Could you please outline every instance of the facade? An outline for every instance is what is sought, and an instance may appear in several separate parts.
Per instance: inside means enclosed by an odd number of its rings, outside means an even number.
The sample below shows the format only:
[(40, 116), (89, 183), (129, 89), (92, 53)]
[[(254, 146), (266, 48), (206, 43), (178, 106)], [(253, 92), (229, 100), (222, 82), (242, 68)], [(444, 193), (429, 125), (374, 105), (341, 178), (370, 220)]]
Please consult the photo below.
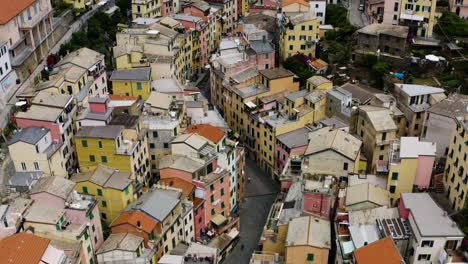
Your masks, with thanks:
[(300, 53), (313, 57), (315, 57), (315, 50), (316, 44), (319, 39), (319, 21), (315, 15), (309, 12), (295, 13), (298, 11), (289, 11), (290, 13), (283, 9), (283, 20), (279, 21), (279, 27), (280, 37), (279, 50), (281, 61)]
[(146, 67), (142, 68), (139, 68), (123, 70), (115, 70), (112, 74), (110, 79), (112, 83), (112, 93), (118, 95), (133, 96), (137, 97), (141, 100), (145, 100), (148, 99), (151, 89), (151, 67)]
[(348, 173), (357, 172), (360, 156), (361, 141), (353, 136), (341, 130), (326, 127), (315, 131), (309, 134), (309, 143), (304, 154), (304, 161), (302, 164), (302, 169), (303, 173), (332, 175), (338, 177), (346, 177)]
[(13, 0), (9, 0), (2, 3), (6, 6), (10, 6), (13, 8), (4, 9), (0, 14), (0, 40), (6, 42), (11, 61), (11, 65), (16, 72), (20, 81), (26, 80), (38, 65), (41, 60), (45, 58), (50, 50), (62, 36), (64, 29), (60, 24), (61, 20), (53, 18), (53, 11), (50, 1), (31, 0), (18, 2)]
[(160, 17), (161, 15), (161, 11), (163, 2), (159, 0), (132, 0), (131, 5), (132, 19), (143, 18), (151, 18)]
[(320, 24), (323, 25), (325, 24), (326, 11), (327, 1), (309, 1), (310, 11), (312, 13), (316, 16)]
[(423, 121), (424, 121), (427, 109), (446, 98), (443, 89), (423, 85), (405, 84), (395, 84), (394, 91), (395, 99), (396, 97), (397, 106), (403, 113), (406, 119), (406, 122), (404, 130), (404, 136), (420, 136), (423, 128)]
[(282, 173), (288, 161), (291, 156), (302, 156), (307, 148), (308, 142), (308, 136), (310, 132), (309, 128), (304, 127), (281, 135), (277, 136), (275, 148), (276, 152), (275, 163), (275, 170), (278, 175)]
[[(32, 126), (49, 129), (52, 141), (47, 143), (55, 146), (60, 145), (60, 146), (57, 150), (62, 158), (61, 162), (54, 165), (62, 167), (62, 170), (66, 170), (68, 174), (73, 172), (76, 166), (76, 158), (74, 154), (74, 147), (72, 143), (72, 139), (74, 135), (73, 122), (77, 109), (76, 102), (70, 95), (55, 94), (44, 91), (38, 93), (32, 101), (31, 107), (25, 112), (18, 112), (15, 117), (16, 124), (19, 128), (24, 129)], [(64, 178), (67, 174), (62, 174)]]
[(289, 264), (304, 263), (319, 263), (324, 264), (328, 263), (328, 257), (331, 246), (330, 222), (326, 220), (324, 220), (310, 216), (303, 216), (301, 217), (293, 218), (289, 223), (286, 240), (286, 252), (285, 263)]
[(389, 155), (388, 180), (387, 187), (390, 193), (392, 204), (396, 204), (402, 193), (411, 192), (416, 189), (426, 189), (430, 187), (431, 178), (434, 165), (436, 148), (436, 144), (431, 142), (421, 142), (415, 137), (402, 137), (399, 142), (393, 142), (390, 148)]
[(460, 247), (463, 234), (456, 224), (447, 214), (444, 210), (440, 208), (434, 200), (430, 197), (428, 193), (403, 193), (398, 207), (400, 212), (401, 217), (408, 220), (413, 235), (411, 238), (409, 248), (409, 261), (416, 264), (423, 263), (430, 261), (442, 261), (449, 260), (455, 251)]
[(106, 240), (101, 248), (96, 252), (97, 258), (97, 262), (106, 264), (114, 263), (117, 261), (130, 261), (133, 263), (151, 263), (153, 255), (151, 255), (152, 251), (146, 250), (143, 244), (143, 238), (134, 235), (130, 233), (119, 233), (117, 234), (111, 234)]
[(452, 128), (452, 133), (450, 139), (450, 144), (445, 167), (444, 178), (445, 188), (447, 195), (452, 207), (456, 210), (460, 210), (466, 207), (466, 194), (468, 191), (468, 163), (467, 159), (468, 147), (466, 143), (468, 140), (468, 124), (466, 120), (457, 120)]
[(468, 106), (468, 96), (460, 94), (453, 94), (445, 99), (435, 104), (428, 109), (426, 115), (424, 122), (424, 128), (421, 137), (426, 141), (435, 142), (437, 145), (437, 158), (446, 157), (451, 143), (453, 127), (454, 127), (458, 119), (464, 119), (467, 115), (465, 111)]
[(462, 0), (452, 0), (450, 1), (449, 2), (449, 7), (451, 12), (455, 13), (462, 18), (466, 19), (468, 16), (468, 6), (466, 2)]
[(76, 183), (74, 190), (83, 195), (93, 195), (97, 200), (100, 213), (100, 218), (104, 221), (109, 224), (125, 209), (128, 204), (136, 199), (137, 195), (134, 191), (134, 187), (129, 172), (119, 171), (113, 168), (102, 165), (99, 164), (95, 170), (91, 172), (78, 173), (71, 176), (70, 180)]
[(1, 64), (0, 71), (0, 87), (2, 90), (2, 96), (0, 96), (0, 106), (4, 107), (13, 91), (14, 91), (13, 87), (15, 83), (17, 78), (16, 73), (13, 69), (10, 56), (8, 47), (8, 43), (4, 40), (0, 40), (0, 66)]
[(365, 54), (370, 52), (382, 56), (388, 55), (393, 56), (402, 57), (408, 54), (409, 50), (408, 40), (408, 33), (409, 29), (407, 26), (389, 25), (374, 23), (362, 28), (356, 31), (358, 34), (357, 43), (354, 49), (356, 53)]
[(149, 183), (150, 177), (150, 173), (146, 133), (141, 133), (141, 127), (138, 122), (135, 128), (127, 128), (122, 125), (94, 126), (95, 127), (81, 127), (74, 138), (79, 166), (81, 172), (91, 172), (95, 170), (99, 163), (123, 171), (131, 173), (131, 178), (138, 183), (135, 192), (139, 192), (141, 187)]
[(388, 155), (391, 142), (397, 138), (397, 127), (393, 119), (393, 112), (387, 108), (371, 106), (359, 106), (355, 125), (356, 129), (354, 132), (362, 141), (362, 155), (366, 157), (368, 168), (366, 169), (372, 173), (383, 172), (381, 168), (378, 168), (377, 163), (388, 162), (389, 160)]

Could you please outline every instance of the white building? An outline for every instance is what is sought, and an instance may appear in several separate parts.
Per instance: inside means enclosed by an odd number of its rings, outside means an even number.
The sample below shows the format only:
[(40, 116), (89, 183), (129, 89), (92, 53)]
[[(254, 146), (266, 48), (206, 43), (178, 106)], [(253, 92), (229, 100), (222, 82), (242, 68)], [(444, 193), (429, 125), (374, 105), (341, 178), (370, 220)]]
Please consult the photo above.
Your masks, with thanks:
[(316, 0), (312, 1), (309, 1), (310, 8), (310, 12), (314, 14), (317, 18), (321, 25), (323, 25), (325, 24), (325, 20), (327, 1), (325, 0)]
[(401, 196), (400, 208), (401, 216), (408, 219), (412, 234), (409, 246), (409, 263), (417, 264), (428, 263), (447, 263), (453, 252), (458, 249), (462, 242), (465, 234), (460, 230), (455, 222), (448, 216), (447, 212), (440, 208), (430, 196), (428, 193), (403, 193)]

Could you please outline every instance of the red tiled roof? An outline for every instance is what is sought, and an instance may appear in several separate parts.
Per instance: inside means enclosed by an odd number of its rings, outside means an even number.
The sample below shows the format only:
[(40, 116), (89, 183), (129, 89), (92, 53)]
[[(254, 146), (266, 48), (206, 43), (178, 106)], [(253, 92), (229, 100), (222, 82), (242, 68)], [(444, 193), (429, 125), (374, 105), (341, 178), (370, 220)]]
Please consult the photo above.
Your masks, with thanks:
[(282, 7), (284, 7), (294, 3), (300, 3), (298, 4), (304, 5), (308, 7), (309, 7), (309, 3), (307, 1), (303, 0), (284, 0), (282, 3)]
[(377, 263), (382, 264), (398, 264), (402, 263), (401, 261), (401, 257), (395, 245), (390, 237), (387, 237), (372, 243), (368, 245), (355, 250), (354, 255), (357, 263), (362, 264), (373, 264)]
[(186, 132), (189, 133), (196, 133), (214, 143), (218, 143), (223, 137), (226, 133), (224, 131), (209, 124), (202, 124), (198, 125), (191, 125), (187, 128)]
[(110, 94), (108, 95), (109, 99), (114, 100), (138, 100), (138, 98), (133, 96), (128, 96), (118, 95)]
[[(139, 211), (133, 210), (134, 211), (127, 212), (123, 212), (112, 222), (111, 227), (112, 227), (123, 224), (129, 224), (138, 228), (148, 233), (150, 233), (156, 227), (157, 223), (157, 222), (153, 220)], [(138, 226), (138, 221), (140, 224), (140, 226)]]
[(22, 264), (39, 263), (49, 244), (51, 240), (37, 236), (30, 233), (23, 232), (7, 237), (0, 241), (0, 263), (18, 264)]
[(193, 201), (194, 207), (194, 209), (198, 208), (200, 205), (200, 204), (204, 202), (204, 199), (198, 198), (195, 197)]
[(0, 24), (5, 24), (15, 17), (17, 15), (35, 2), (35, 0), (2, 0), (1, 2), (0, 15)]
[(192, 193), (195, 188), (195, 185), (191, 183), (186, 181), (179, 178), (171, 177), (173, 178), (166, 178), (160, 179), (159, 183), (165, 185), (166, 185), (177, 188), (182, 189), (182, 194), (186, 196), (188, 196)]

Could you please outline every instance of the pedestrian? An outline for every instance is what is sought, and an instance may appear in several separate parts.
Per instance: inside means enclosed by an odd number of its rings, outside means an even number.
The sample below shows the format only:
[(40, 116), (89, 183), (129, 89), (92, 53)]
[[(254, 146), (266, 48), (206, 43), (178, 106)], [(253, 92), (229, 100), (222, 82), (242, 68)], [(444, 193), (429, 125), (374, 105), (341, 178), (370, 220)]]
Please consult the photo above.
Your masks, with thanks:
[(244, 248), (244, 246), (241, 242), (241, 250), (245, 249)]

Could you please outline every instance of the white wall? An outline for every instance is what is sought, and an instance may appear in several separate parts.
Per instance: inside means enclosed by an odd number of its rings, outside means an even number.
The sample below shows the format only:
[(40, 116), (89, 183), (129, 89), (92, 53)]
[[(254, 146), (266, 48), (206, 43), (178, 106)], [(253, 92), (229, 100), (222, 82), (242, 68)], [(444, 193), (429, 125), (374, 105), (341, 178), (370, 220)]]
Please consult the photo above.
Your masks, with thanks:
[(452, 130), (454, 126), (454, 120), (451, 118), (432, 113), (426, 113), (430, 116), (425, 121), (424, 125), (427, 129), (425, 136), (423, 134), (423, 141), (435, 142), (437, 145), (436, 154), (437, 158), (445, 156), (445, 151), (449, 146), (452, 139), (451, 136)]
[(326, 1), (310, 1), (309, 3), (311, 12), (316, 15), (317, 19), (320, 23), (321, 25), (325, 24), (326, 5), (327, 5)]

